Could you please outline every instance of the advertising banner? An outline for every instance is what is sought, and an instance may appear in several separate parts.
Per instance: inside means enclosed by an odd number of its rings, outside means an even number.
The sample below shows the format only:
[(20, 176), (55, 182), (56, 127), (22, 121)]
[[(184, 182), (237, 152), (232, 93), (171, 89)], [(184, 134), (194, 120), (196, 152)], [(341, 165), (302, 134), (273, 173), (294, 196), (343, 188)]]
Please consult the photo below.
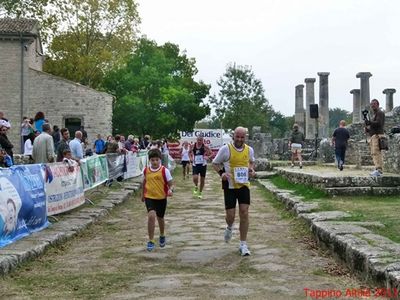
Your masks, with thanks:
[(192, 131), (180, 131), (180, 140), (172, 143), (168, 143), (169, 151), (170, 155), (175, 159), (180, 159), (180, 150), (182, 146), (182, 143), (186, 141), (190, 144), (194, 144), (198, 136), (203, 136), (204, 140), (204, 144), (210, 148), (213, 153), (212, 157), (214, 157), (218, 151), (221, 146), (230, 142), (231, 138), (227, 133), (226, 135), (223, 129), (195, 129)]
[(45, 181), (51, 180), (51, 175), (46, 173), (43, 165), (37, 164), (32, 165), (20, 165), (5, 169), (0, 168), (0, 248), (36, 231), (43, 229), (48, 226), (45, 189)]
[(123, 176), (126, 170), (125, 155), (123, 154), (111, 153), (113, 154), (108, 154), (106, 155), (107, 159), (108, 169), (108, 173), (109, 179), (116, 179)]
[(94, 155), (96, 156), (91, 156), (87, 158), (80, 160), (81, 167), (81, 171), (83, 180), (84, 192), (99, 185), (107, 181), (108, 177), (108, 172), (107, 159), (105, 155)]
[(129, 151), (126, 155), (126, 171), (124, 174), (124, 179), (140, 176), (147, 165), (148, 161), (147, 151), (146, 150), (142, 150), (134, 153)]
[(82, 176), (80, 168), (78, 165), (69, 167), (63, 163), (55, 163), (46, 165), (46, 170), (49, 175), (51, 174), (51, 180), (47, 180), (46, 185), (47, 213), (49, 215), (55, 215), (72, 209), (82, 205), (85, 201)]

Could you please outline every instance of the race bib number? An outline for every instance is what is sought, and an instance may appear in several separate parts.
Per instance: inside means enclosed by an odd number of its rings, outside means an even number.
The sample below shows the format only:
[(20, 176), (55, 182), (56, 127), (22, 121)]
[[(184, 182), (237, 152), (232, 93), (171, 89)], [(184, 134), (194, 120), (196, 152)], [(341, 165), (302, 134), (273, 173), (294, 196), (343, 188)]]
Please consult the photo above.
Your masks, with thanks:
[(197, 165), (201, 164), (202, 166), (204, 163), (204, 159), (203, 155), (196, 155), (194, 161), (195, 164)]
[(248, 179), (248, 168), (244, 167), (238, 167), (234, 168), (234, 180), (237, 184), (238, 183), (244, 184), (249, 182)]

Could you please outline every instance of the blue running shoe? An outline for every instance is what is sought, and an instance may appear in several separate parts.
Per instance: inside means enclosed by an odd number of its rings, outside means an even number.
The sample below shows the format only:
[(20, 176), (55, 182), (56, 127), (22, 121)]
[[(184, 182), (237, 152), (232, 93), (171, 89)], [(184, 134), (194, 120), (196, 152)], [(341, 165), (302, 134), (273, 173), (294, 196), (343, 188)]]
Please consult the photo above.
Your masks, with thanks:
[(155, 243), (153, 241), (149, 241), (147, 244), (147, 251), (149, 251), (149, 252), (153, 251), (155, 247)]
[(166, 243), (166, 239), (165, 236), (160, 236), (159, 239), (159, 245), (161, 248), (165, 247)]

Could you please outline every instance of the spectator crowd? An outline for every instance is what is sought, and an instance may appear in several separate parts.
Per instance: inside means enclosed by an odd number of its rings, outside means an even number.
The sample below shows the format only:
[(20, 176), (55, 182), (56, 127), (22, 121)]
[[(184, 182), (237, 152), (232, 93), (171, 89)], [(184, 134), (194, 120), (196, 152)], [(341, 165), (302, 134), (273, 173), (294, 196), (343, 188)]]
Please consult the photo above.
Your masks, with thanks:
[[(129, 151), (136, 152), (142, 149), (159, 149), (163, 154), (168, 154), (168, 146), (166, 140), (160, 141), (152, 141), (149, 135), (139, 138), (129, 134), (126, 140), (124, 135), (110, 135), (104, 140), (100, 133), (97, 137), (93, 144), (89, 144), (88, 135), (83, 126), (79, 130), (75, 131), (72, 138), (68, 128), (60, 128), (56, 125), (51, 127), (43, 112), (37, 112), (34, 118), (24, 117), (20, 125), (21, 143), (21, 148), (24, 156), (28, 156), (31, 163), (41, 163), (64, 162), (72, 165), (77, 163), (86, 156), (90, 156), (94, 154), (125, 153)], [(2, 111), (0, 113), (0, 167), (11, 167), (14, 163), (13, 150), (16, 141), (9, 141), (7, 134), (11, 128), (11, 124)]]

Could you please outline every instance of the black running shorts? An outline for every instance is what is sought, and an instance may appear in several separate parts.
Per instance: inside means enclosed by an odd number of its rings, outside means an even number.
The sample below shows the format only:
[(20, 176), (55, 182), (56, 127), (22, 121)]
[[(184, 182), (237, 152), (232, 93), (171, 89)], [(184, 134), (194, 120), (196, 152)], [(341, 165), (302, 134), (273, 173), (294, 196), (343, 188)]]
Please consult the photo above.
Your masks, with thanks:
[(224, 193), (225, 209), (231, 209), (236, 207), (236, 203), (242, 204), (246, 204), (250, 205), (250, 191), (248, 187), (244, 186), (238, 189), (224, 189)]
[(167, 199), (157, 200), (146, 198), (145, 199), (145, 204), (148, 212), (152, 211), (153, 209), (156, 213), (157, 217), (162, 218), (164, 217), (166, 209), (167, 203)]
[(186, 166), (187, 165), (191, 162), (189, 161), (181, 161), (181, 163), (184, 169)]
[(193, 175), (198, 175), (198, 174), (202, 177), (206, 177), (206, 173), (207, 167), (206, 165), (195, 165), (197, 166), (193, 166), (192, 171)]

